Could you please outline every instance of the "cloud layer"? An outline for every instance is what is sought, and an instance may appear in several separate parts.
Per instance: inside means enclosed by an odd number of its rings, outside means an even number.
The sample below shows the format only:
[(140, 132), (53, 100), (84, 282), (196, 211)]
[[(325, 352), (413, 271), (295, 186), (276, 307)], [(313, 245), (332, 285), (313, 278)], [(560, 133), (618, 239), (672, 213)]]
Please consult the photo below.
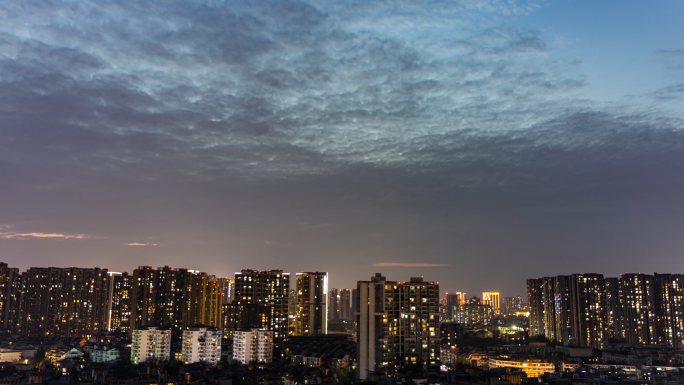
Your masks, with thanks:
[[(553, 255), (561, 264), (580, 254), (590, 271), (598, 255), (638, 262), (637, 250), (657, 249), (673, 255), (680, 244), (661, 239), (682, 224), (677, 214), (684, 191), (684, 136), (681, 104), (684, 60), (681, 49), (653, 49), (653, 55), (673, 77), (672, 84), (629, 99), (598, 103), (585, 92), (591, 80), (583, 75), (581, 58), (561, 56), (542, 30), (517, 26), (508, 20), (539, 10), (537, 1), (316, 1), (181, 1), (147, 2), (0, 0), (0, 208), (0, 222), (16, 224), (12, 229), (0, 226), (0, 238), (29, 240), (39, 238), (83, 239), (83, 233), (103, 235), (97, 249), (7, 249), (7, 255), (29, 256), (57, 254), (89, 263), (94, 254), (123, 271), (149, 257), (149, 264), (182, 264), (186, 259), (230, 272), (257, 262), (260, 267), (311, 270), (336, 269), (346, 282), (355, 282), (358, 266), (381, 266), (499, 268), (495, 281), (512, 282), (529, 273), (520, 266), (548, 266), (532, 262)], [(44, 221), (65, 234), (34, 233), (27, 221)], [(383, 260), (409, 261), (417, 255), (433, 263), (379, 263)], [(175, 245), (179, 247), (133, 247), (121, 258), (121, 244), (132, 246)], [(123, 241), (144, 238), (149, 243)]]

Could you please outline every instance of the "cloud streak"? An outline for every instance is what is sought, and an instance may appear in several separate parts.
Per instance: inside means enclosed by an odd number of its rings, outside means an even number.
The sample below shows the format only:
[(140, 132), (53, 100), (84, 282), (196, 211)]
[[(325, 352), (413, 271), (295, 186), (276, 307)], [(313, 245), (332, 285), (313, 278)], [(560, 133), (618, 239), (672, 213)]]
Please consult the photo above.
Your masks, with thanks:
[(152, 243), (124, 243), (124, 245), (129, 246), (158, 246), (158, 244)]
[(56, 233), (43, 233), (35, 232), (29, 233), (7, 232), (0, 232), (0, 238), (5, 239), (17, 239), (22, 240), (39, 238), (58, 239), (81, 239), (92, 238), (84, 234), (77, 234), (73, 235)]
[(440, 264), (420, 263), (377, 263), (372, 265), (372, 266), (377, 267), (449, 267), (452, 265), (446, 264)]

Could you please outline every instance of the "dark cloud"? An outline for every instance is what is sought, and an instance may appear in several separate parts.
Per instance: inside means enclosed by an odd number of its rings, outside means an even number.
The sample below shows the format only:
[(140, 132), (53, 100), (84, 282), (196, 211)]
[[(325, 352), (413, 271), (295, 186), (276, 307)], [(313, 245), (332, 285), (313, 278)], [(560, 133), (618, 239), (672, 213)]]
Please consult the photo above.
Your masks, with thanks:
[[(159, 264), (184, 264), (188, 254), (207, 271), (240, 269), (233, 264), (253, 262), (263, 268), (339, 269), (339, 286), (368, 275), (367, 268), (386, 259), (405, 266), (415, 258), (459, 269), (481, 269), (481, 263), (501, 262), (495, 274), (503, 289), (518, 290), (527, 272), (570, 273), (570, 265), (560, 260), (556, 269), (526, 271), (511, 262), (535, 266), (552, 252), (565, 259), (580, 253), (588, 272), (594, 259), (585, 256), (610, 253), (613, 261), (629, 248), (619, 242), (654, 219), (633, 206), (653, 207), (653, 213), (664, 213), (682, 191), (682, 119), (677, 114), (638, 104), (600, 103), (571, 96), (587, 84), (578, 59), (557, 57), (537, 30), (501, 27), (496, 19), (535, 10), (537, 4), (492, 1), (370, 2), (357, 3), (304, 1), (245, 2), (241, 1), (95, 2), (53, 1), (3, 2), (0, 29), (0, 177), (5, 183), (0, 192), (0, 222), (17, 226), (1, 234), (99, 234), (78, 244), (88, 249), (53, 249), (61, 258), (96, 253), (122, 270), (146, 257)], [(669, 69), (681, 70), (681, 51), (657, 52)], [(682, 96), (680, 83), (646, 96), (676, 101)], [(6, 246), (3, 253), (20, 256), (47, 251)], [(578, 243), (568, 237), (574, 231), (589, 238)], [(490, 14), (491, 19), (475, 23), (472, 14)], [(681, 224), (669, 216), (660, 229)], [(459, 274), (465, 285), (475, 286), (473, 279)], [(649, 243), (662, 242), (660, 235), (651, 235)], [(126, 245), (157, 246), (122, 249)]]

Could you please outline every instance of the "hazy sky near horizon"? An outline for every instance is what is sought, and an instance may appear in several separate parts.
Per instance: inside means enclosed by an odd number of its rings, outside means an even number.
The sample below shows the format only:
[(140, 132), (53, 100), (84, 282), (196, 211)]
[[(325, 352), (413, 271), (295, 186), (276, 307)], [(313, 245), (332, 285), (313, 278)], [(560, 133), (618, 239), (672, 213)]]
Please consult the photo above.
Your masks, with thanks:
[(525, 294), (525, 278), (594, 271), (611, 276), (626, 272), (684, 272), (684, 1), (640, 2), (471, 0), (317, 1), (174, 1), (0, 0), (0, 260), (23, 269), (32, 266), (96, 266), (127, 272), (140, 265), (184, 267), (226, 277), (243, 268), (330, 272), (330, 287), (350, 287), (378, 272), (400, 282), (416, 275), (440, 282), (442, 291), (499, 292), (504, 296)]

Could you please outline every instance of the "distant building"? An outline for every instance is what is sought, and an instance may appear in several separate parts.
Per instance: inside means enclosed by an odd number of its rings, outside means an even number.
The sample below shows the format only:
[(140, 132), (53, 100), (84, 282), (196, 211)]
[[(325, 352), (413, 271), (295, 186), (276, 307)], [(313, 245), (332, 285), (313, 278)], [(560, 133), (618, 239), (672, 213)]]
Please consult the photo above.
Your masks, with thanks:
[(334, 288), (329, 291), (328, 306), (328, 319), (333, 320), (352, 320), (351, 309), (351, 290), (347, 289), (334, 289)]
[(328, 274), (325, 272), (303, 272), (296, 275), (296, 321), (295, 336), (301, 336), (327, 334), (328, 306)]
[(136, 365), (147, 360), (155, 360), (166, 361), (170, 360), (171, 329), (167, 327), (161, 327), (147, 326), (133, 330), (132, 336), (131, 357), (131, 362)]
[(500, 294), (497, 292), (483, 292), (482, 295), (482, 302), (484, 305), (488, 305), (492, 307), (494, 314), (498, 314), (497, 315), (501, 313), (500, 304)]
[(503, 299), (502, 310), (503, 314), (511, 315), (516, 313), (523, 312), (525, 307), (525, 302), (523, 296), (516, 296), (514, 297), (506, 297)]
[(447, 321), (453, 320), (454, 316), (454, 308), (456, 308), (462, 304), (466, 303), (466, 292), (451, 292), (453, 293), (446, 292), (445, 311), (445, 317)]
[(119, 350), (111, 346), (105, 345), (95, 345), (88, 350), (91, 362), (99, 363), (115, 361), (115, 360), (119, 359)]
[(222, 333), (220, 329), (203, 327), (193, 327), (183, 331), (182, 344), (182, 360), (187, 363), (203, 362), (211, 365), (215, 365), (219, 363), (221, 358), (221, 351)]
[(440, 312), (439, 285), (433, 282), (424, 282), (422, 277), (412, 277), (409, 282), (388, 281), (381, 274), (377, 274), (368, 281), (357, 281), (358, 307), (355, 311), (357, 322), (358, 347), (357, 352), (357, 376), (362, 379), (368, 379), (370, 374), (377, 372), (392, 374), (407, 366), (418, 365), (425, 371), (440, 371)]
[(513, 360), (493, 359), (489, 358), (489, 368), (513, 368), (520, 369), (527, 374), (527, 377), (538, 377), (546, 373), (551, 373), (555, 371), (555, 364), (553, 363), (542, 360)]
[(22, 359), (22, 355), (21, 351), (17, 350), (6, 349), (2, 348), (1, 350), (0, 348), (0, 362), (9, 362), (18, 361)]
[(488, 304), (484, 304), (477, 297), (473, 297), (468, 303), (461, 305), (454, 310), (454, 321), (458, 323), (470, 326), (475, 325), (490, 325), (494, 312), (493, 307)]
[(246, 364), (253, 361), (268, 363), (272, 362), (273, 352), (273, 338), (274, 332), (265, 330), (252, 329), (248, 330), (239, 330), (234, 332), (233, 343), (233, 359), (243, 364)]
[(328, 314), (328, 320), (335, 320), (339, 319), (339, 312), (338, 308), (339, 296), (338, 289), (334, 288), (329, 291), (328, 306), (329, 307)]

